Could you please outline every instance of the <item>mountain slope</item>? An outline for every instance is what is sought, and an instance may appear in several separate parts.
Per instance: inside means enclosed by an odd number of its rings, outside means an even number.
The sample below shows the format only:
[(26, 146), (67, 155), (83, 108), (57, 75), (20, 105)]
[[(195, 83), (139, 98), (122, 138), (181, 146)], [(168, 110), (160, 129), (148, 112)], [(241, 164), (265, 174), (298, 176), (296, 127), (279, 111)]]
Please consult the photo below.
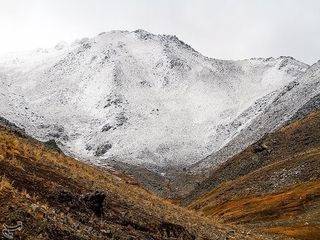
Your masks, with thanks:
[(189, 204), (190, 209), (195, 209), (210, 217), (222, 219), (226, 222), (239, 223), (268, 232), (278, 233), (301, 239), (320, 239), (320, 164), (319, 160), (320, 154), (320, 111), (312, 111), (307, 116), (279, 129), (273, 133), (268, 134), (258, 141), (216, 168), (213, 169), (209, 176), (194, 192), (184, 199), (184, 204)]
[[(132, 32), (116, 31), (100, 34), (93, 38), (80, 40), (72, 44), (59, 44), (53, 49), (45, 50), (41, 49), (21, 55), (12, 55), (0, 59), (0, 101), (8, 103), (0, 106), (0, 114), (24, 127), (29, 134), (41, 140), (56, 139), (64, 152), (82, 159), (86, 159), (100, 165), (107, 164), (109, 160), (123, 161), (127, 163), (162, 166), (175, 165), (189, 165), (196, 162), (225, 145), (265, 106), (276, 97), (277, 91), (301, 75), (308, 66), (290, 57), (229, 61), (206, 58), (174, 36), (155, 35), (142, 30)], [(252, 109), (243, 116), (243, 110)], [(254, 102), (262, 97), (263, 101), (259, 103)], [(235, 119), (239, 120), (234, 124)]]
[[(229, 235), (231, 239), (268, 239), (268, 237), (260, 234), (247, 234), (247, 230), (243, 228), (221, 226), (217, 223), (201, 217), (192, 212), (188, 211), (164, 201), (138, 186), (133, 180), (123, 175), (103, 169), (86, 165), (47, 147), (41, 143), (27, 136), (19, 129), (12, 130), (7, 121), (1, 122), (0, 129), (0, 223), (9, 226), (15, 225), (18, 221), (22, 221), (22, 230), (14, 232), (15, 237), (23, 239), (138, 239), (152, 239), (157, 240), (172, 239), (220, 239)], [(17, 131), (22, 133), (21, 137), (17, 135)]]
[(305, 73), (285, 87), (262, 111), (251, 119), (248, 125), (241, 130), (236, 136), (223, 147), (219, 151), (215, 152), (196, 164), (190, 168), (203, 170), (203, 168), (215, 166), (238, 153), (250, 144), (260, 139), (265, 134), (271, 132), (296, 118), (300, 115), (305, 116), (307, 112), (313, 109), (315, 110), (319, 108), (318, 97), (320, 90), (320, 62), (318, 62), (307, 69)]

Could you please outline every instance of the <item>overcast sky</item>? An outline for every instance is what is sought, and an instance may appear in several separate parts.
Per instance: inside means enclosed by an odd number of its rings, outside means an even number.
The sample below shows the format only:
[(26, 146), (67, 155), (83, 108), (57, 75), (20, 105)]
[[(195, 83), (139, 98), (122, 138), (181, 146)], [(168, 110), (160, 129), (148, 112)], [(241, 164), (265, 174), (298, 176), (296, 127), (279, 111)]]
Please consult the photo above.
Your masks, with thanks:
[(112, 30), (133, 30), (141, 28), (154, 33), (173, 34), (206, 56), (224, 59), (239, 59), (253, 57), (264, 57), (286, 55), (292, 56), (307, 63), (312, 63), (320, 59), (320, 0), (314, 0), (112, 0), (0, 0), (0, 53), (11, 51), (18, 51), (52, 46), (61, 41), (70, 42), (81, 37), (91, 37), (101, 32)]

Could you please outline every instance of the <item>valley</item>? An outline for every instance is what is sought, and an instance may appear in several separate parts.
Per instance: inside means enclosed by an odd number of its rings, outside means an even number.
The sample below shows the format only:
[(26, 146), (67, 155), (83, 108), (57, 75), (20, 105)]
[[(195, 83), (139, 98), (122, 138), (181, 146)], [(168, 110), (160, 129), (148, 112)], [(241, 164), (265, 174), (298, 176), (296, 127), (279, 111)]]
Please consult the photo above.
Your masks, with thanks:
[(287, 56), (238, 60), (223, 60), (206, 57), (176, 36), (152, 33), (140, 29), (133, 31), (110, 31), (69, 43), (61, 42), (52, 48), (2, 55), (0, 61), (0, 224), (14, 224), (22, 220), (23, 230), (14, 233), (21, 239), (102, 239), (173, 240), (282, 239), (315, 240), (320, 238), (320, 61), (310, 65)]

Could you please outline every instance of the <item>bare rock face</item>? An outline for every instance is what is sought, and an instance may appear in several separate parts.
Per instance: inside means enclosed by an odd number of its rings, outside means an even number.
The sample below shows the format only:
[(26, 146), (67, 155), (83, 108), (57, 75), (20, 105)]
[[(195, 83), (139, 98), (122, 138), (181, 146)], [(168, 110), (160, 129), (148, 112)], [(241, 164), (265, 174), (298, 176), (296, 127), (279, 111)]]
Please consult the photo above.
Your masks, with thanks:
[(2, 117), (0, 117), (0, 123), (1, 125), (9, 128), (10, 130), (15, 132), (18, 136), (23, 137), (29, 137), (26, 134), (25, 130), (19, 127), (15, 124)]
[(195, 240), (196, 238), (195, 236), (190, 233), (183, 227), (179, 225), (166, 222), (164, 222), (159, 226), (159, 230), (163, 233), (161, 235), (168, 238), (174, 238), (188, 240)]
[(49, 140), (45, 142), (44, 141), (44, 145), (51, 149), (61, 153), (62, 152), (55, 140), (51, 139), (52, 140)]
[(95, 156), (102, 156), (106, 153), (108, 153), (106, 152), (112, 148), (112, 145), (109, 143), (106, 144), (102, 145), (97, 148), (95, 154)]
[(95, 215), (100, 216), (101, 216), (103, 212), (104, 202), (104, 201), (106, 197), (105, 193), (103, 192), (96, 191), (96, 192), (84, 195), (82, 198), (82, 199), (87, 207), (94, 212)]
[(106, 196), (104, 192), (98, 191), (91, 193), (87, 193), (82, 195), (78, 195), (64, 190), (60, 192), (55, 196), (54, 197), (58, 203), (67, 205), (67, 206), (72, 208), (73, 210), (78, 211), (80, 212), (89, 210), (99, 217), (102, 215), (104, 208), (104, 203)]

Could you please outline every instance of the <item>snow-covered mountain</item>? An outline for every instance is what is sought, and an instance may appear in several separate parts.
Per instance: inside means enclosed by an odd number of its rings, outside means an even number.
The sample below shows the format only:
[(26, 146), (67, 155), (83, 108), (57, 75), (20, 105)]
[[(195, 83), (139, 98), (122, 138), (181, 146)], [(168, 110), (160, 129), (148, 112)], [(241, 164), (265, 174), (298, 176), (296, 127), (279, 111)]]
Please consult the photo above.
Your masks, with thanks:
[[(174, 36), (152, 34), (142, 30), (132, 32), (118, 31), (102, 33), (95, 37), (82, 39), (71, 44), (61, 43), (51, 49), (40, 49), (31, 52), (7, 55), (0, 58), (0, 115), (25, 128), (28, 133), (41, 140), (55, 139), (66, 153), (103, 165), (109, 160), (117, 160), (136, 164), (140, 163), (159, 166), (172, 165), (189, 165), (197, 162), (211, 153), (220, 149), (238, 136), (242, 136), (243, 131), (256, 122), (259, 115), (279, 100), (279, 93), (300, 83), (304, 81), (303, 74), (309, 66), (290, 57), (248, 59), (239, 61), (220, 60), (207, 58)], [(267, 126), (266, 131), (274, 128)]]
[[(297, 119), (302, 118), (309, 113), (320, 109), (320, 61), (307, 68), (306, 72), (294, 81), (284, 87), (281, 91), (274, 95), (271, 102), (267, 104), (264, 104), (260, 112), (253, 117), (251, 119), (246, 126), (242, 128), (240, 132), (229, 142), (218, 150), (201, 161), (198, 162), (190, 168), (194, 170), (197, 169), (201, 171), (205, 168), (215, 166), (238, 153), (252, 143), (260, 139), (264, 135), (273, 131), (280, 127)], [(260, 99), (258, 102), (262, 100), (264, 103), (264, 99)], [(235, 122), (239, 122), (237, 118)]]

